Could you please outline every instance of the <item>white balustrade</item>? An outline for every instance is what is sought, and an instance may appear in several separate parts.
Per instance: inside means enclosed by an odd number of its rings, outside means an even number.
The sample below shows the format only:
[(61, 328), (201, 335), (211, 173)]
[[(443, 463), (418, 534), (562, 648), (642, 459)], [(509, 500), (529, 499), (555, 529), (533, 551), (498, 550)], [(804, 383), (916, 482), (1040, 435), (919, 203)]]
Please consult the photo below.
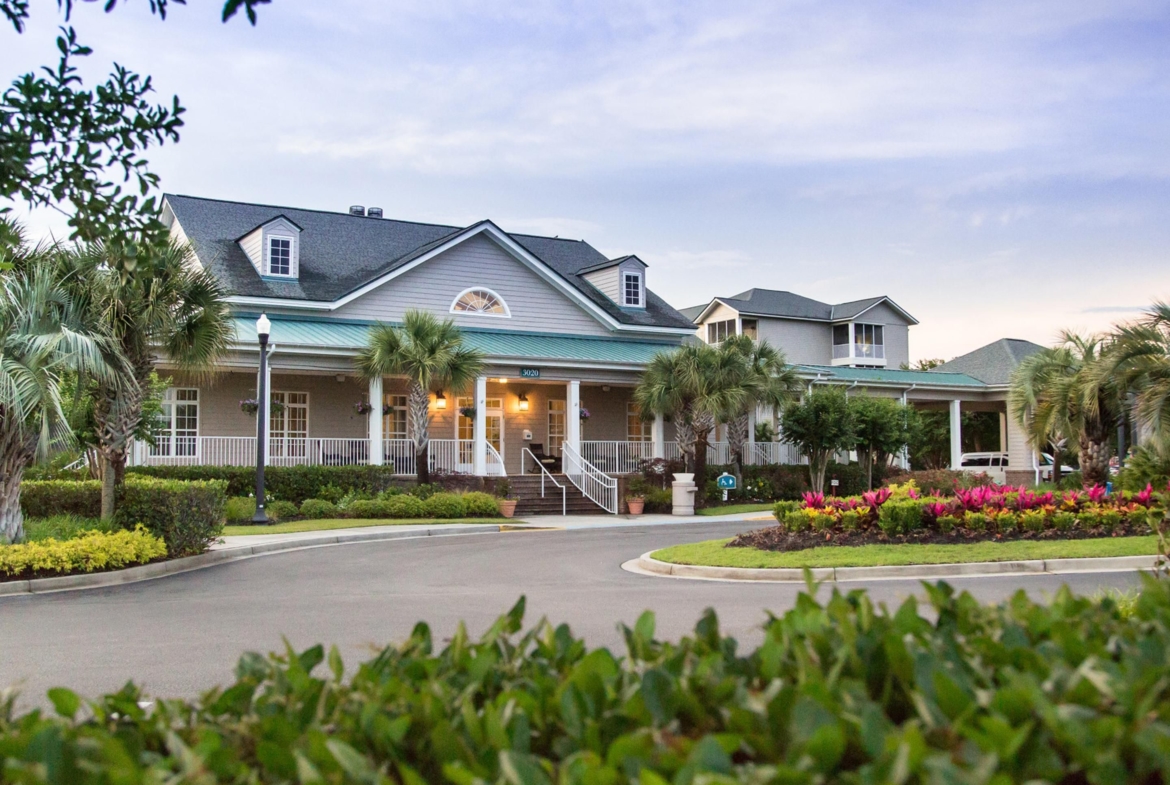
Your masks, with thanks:
[(394, 468), (394, 473), (401, 475), (412, 475), (417, 473), (416, 465), (416, 452), (413, 440), (405, 439), (384, 439), (383, 444), (383, 464)]
[(134, 462), (139, 465), (192, 465), (245, 466), (254, 465), (256, 461), (256, 439), (252, 437), (195, 437), (179, 436), (160, 438), (154, 446), (138, 441), (133, 448)]
[(432, 472), (471, 474), (473, 470), (473, 440), (439, 439), (432, 439), (429, 443), (429, 467)]
[(616, 478), (610, 477), (582, 457), (567, 441), (561, 446), (563, 473), (581, 492), (586, 497), (608, 512), (616, 514), (618, 510), (618, 484)]
[(637, 472), (642, 462), (653, 458), (653, 443), (649, 441), (582, 441), (581, 446), (581, 456), (587, 461), (606, 473), (617, 474), (628, 474)]
[(495, 476), (502, 477), (506, 475), (503, 458), (490, 442), (486, 444), (486, 472), (488, 476)]

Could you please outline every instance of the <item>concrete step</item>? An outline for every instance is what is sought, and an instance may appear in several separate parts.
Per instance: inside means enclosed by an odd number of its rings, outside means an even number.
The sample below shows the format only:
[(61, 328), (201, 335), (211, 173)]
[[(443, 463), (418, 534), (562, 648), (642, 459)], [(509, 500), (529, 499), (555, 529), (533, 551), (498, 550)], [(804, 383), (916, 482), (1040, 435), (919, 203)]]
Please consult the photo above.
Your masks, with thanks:
[[(562, 494), (560, 489), (545, 477), (544, 482), (545, 496), (541, 497), (541, 475), (509, 476), (513, 492), (518, 500), (516, 516), (549, 514), (554, 515), (562, 513)], [(564, 504), (564, 511), (570, 514), (596, 514), (604, 510), (587, 498), (562, 475), (554, 475), (556, 481), (565, 487)]]

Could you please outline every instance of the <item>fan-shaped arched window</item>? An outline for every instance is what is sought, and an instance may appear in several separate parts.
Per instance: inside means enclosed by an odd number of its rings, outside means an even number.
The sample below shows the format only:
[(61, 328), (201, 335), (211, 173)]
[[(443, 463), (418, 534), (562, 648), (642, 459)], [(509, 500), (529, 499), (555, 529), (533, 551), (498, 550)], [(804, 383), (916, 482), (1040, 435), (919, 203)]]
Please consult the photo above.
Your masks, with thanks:
[(482, 287), (474, 287), (464, 291), (455, 299), (450, 309), (452, 313), (461, 313), (503, 317), (510, 317), (510, 312), (504, 300), (497, 293)]

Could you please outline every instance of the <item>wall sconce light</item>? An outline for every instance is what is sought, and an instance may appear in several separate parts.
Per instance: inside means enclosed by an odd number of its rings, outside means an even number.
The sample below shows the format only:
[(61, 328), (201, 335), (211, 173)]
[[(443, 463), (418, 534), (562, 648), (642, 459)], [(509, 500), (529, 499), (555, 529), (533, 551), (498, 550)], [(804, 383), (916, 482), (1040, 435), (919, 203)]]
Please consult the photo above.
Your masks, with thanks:
[(444, 394), (440, 392), (436, 394), (435, 404), (435, 408), (439, 410), (445, 410), (447, 406), (447, 401)]
[(523, 412), (527, 412), (529, 409), (529, 402), (526, 394), (519, 394), (518, 403), (518, 407), (519, 411)]
[(508, 379), (506, 378), (499, 378), (498, 381), (501, 384), (506, 384), (508, 383)]

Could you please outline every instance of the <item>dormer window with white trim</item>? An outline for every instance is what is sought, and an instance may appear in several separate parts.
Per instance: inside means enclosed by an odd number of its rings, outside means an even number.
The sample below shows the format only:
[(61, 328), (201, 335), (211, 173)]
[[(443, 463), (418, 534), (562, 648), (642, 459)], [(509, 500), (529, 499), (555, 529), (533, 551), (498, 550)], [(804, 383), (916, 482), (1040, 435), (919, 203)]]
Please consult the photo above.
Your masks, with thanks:
[(294, 241), (292, 237), (278, 236), (269, 236), (267, 252), (267, 275), (289, 277), (293, 276), (293, 247)]
[(641, 273), (625, 271), (622, 275), (622, 305), (625, 307), (632, 307), (639, 308), (644, 307), (643, 277)]

